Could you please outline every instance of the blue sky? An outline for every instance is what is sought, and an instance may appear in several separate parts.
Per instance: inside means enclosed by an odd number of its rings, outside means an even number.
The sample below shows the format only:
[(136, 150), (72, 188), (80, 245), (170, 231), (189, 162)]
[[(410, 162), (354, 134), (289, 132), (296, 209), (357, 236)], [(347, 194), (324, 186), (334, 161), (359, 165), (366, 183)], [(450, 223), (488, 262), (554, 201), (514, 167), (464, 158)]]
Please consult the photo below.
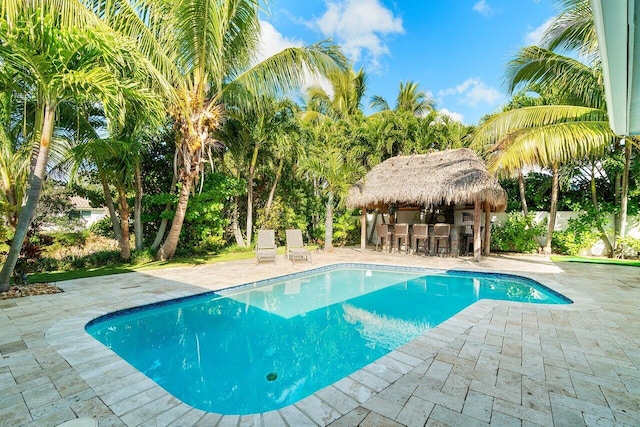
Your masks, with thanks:
[(371, 95), (382, 95), (393, 105), (401, 81), (412, 80), (420, 83), (421, 90), (430, 93), (437, 102), (436, 109), (446, 112), (467, 124), (475, 124), (482, 115), (493, 112), (508, 99), (502, 83), (505, 64), (520, 47), (536, 43), (541, 31), (556, 12), (554, 0), (275, 0), (271, 0), (269, 11), (262, 18), (262, 54), (268, 56), (286, 47), (307, 45), (329, 38), (342, 47), (357, 69), (363, 66), (368, 76), (367, 106)]

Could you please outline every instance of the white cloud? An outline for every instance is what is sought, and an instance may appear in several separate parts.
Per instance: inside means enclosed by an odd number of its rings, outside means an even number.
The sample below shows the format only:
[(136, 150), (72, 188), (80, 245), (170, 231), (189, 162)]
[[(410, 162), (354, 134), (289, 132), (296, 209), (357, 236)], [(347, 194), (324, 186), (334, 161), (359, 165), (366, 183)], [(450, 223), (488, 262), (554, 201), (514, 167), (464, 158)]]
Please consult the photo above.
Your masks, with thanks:
[(548, 18), (546, 21), (536, 28), (530, 31), (525, 35), (525, 39), (524, 41), (526, 46), (535, 45), (540, 45), (541, 43), (544, 32), (548, 29), (555, 17)]
[(475, 107), (482, 103), (492, 105), (496, 105), (503, 100), (503, 96), (498, 89), (487, 86), (485, 82), (478, 78), (469, 78), (461, 84), (455, 87), (439, 91), (439, 97), (442, 98), (448, 96), (457, 96), (459, 104), (465, 105), (471, 107)]
[(463, 123), (464, 119), (464, 118), (463, 114), (456, 112), (451, 111), (445, 108), (441, 109), (437, 111), (442, 115), (448, 116), (449, 117), (453, 120), (458, 122)]
[(374, 67), (379, 66), (379, 56), (390, 54), (384, 39), (388, 35), (404, 33), (402, 18), (394, 16), (393, 12), (382, 5), (380, 0), (338, 0), (328, 2), (326, 12), (312, 24), (321, 31), (324, 36), (334, 38), (342, 47), (346, 55), (354, 62), (360, 60), (364, 54)]
[(277, 53), (278, 53), (287, 48), (294, 47), (299, 47), (303, 46), (303, 42), (299, 40), (291, 39), (284, 36), (279, 32), (275, 28), (271, 23), (262, 20), (260, 21), (261, 33), (258, 58), (256, 58), (258, 62), (270, 57)]
[(486, 17), (493, 15), (495, 13), (494, 9), (490, 6), (486, 0), (481, 0), (474, 4), (473, 9), (475, 11)]

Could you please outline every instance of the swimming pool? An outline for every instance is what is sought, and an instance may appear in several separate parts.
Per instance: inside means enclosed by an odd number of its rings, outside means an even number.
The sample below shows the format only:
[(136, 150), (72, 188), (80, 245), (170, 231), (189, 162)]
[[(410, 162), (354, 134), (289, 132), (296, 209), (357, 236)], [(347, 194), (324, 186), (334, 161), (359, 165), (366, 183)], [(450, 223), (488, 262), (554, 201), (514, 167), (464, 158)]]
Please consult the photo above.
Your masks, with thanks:
[(199, 409), (225, 414), (249, 414), (278, 409), (296, 402), (352, 373), (429, 330), (479, 299), (487, 298), (535, 303), (563, 304), (571, 301), (534, 281), (517, 276), (370, 265), (340, 264), (233, 288), (112, 313), (93, 320), (86, 325), (86, 331), (179, 399)]

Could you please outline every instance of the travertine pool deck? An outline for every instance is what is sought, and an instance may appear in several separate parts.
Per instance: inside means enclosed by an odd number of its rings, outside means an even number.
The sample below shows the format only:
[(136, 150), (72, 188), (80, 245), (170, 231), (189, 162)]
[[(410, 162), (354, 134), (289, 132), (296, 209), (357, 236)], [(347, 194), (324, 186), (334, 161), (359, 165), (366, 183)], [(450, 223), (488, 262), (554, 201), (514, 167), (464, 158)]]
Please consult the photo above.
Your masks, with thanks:
[[(65, 293), (0, 301), (0, 426), (38, 425), (51, 426), (79, 417), (94, 417), (101, 426), (139, 425), (212, 426), (300, 426), (304, 425), (369, 426), (473, 426), (477, 425), (520, 426), (579, 426), (640, 425), (640, 268), (552, 262), (545, 256), (492, 256), (477, 264), (467, 258), (440, 258), (383, 253), (346, 248), (331, 254), (314, 253), (313, 265), (301, 261), (293, 265), (280, 256), (276, 265), (248, 260), (59, 282)], [(372, 263), (512, 273), (533, 278), (572, 299), (573, 305), (539, 305), (482, 300), (422, 336), (363, 369), (301, 401), (282, 410), (248, 416), (226, 416), (200, 411), (180, 402), (83, 331), (87, 321), (107, 312), (249, 282), (338, 262)]]

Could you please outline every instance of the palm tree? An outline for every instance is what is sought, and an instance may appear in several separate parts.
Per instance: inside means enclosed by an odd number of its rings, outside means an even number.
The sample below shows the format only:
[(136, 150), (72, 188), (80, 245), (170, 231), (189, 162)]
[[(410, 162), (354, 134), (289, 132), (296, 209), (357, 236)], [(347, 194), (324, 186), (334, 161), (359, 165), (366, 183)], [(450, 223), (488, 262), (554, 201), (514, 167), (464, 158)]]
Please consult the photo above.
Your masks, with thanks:
[[(600, 62), (597, 37), (590, 0), (563, 0), (560, 4), (561, 10), (545, 32), (542, 42), (542, 46), (550, 50), (578, 51), (580, 57), (586, 59), (595, 69), (600, 69)], [(628, 144), (621, 139), (616, 147), (623, 150), (625, 160), (621, 178), (617, 178), (621, 183), (619, 193), (615, 196), (619, 198), (620, 208), (619, 235), (624, 238), (626, 225), (628, 196), (629, 190), (628, 185), (629, 181), (630, 163), (633, 147), (637, 145), (637, 138), (627, 138)], [(597, 86), (603, 86), (600, 81)], [(600, 87), (599, 92), (604, 90)]]
[(473, 144), (477, 149), (490, 151), (489, 162), (495, 170), (500, 169), (509, 173), (519, 171), (526, 165), (537, 165), (551, 167), (553, 174), (553, 180), (549, 226), (544, 252), (551, 252), (551, 235), (554, 227), (559, 181), (559, 165), (565, 162), (603, 152), (604, 148), (613, 144), (614, 137), (608, 125), (601, 71), (595, 48), (595, 36), (589, 2), (582, 0), (567, 0), (563, 11), (554, 21), (545, 35), (545, 44), (552, 48), (580, 48), (591, 62), (586, 64), (542, 47), (532, 46), (524, 48), (508, 66), (506, 76), (508, 89), (512, 92), (519, 88), (534, 89), (544, 97), (552, 98), (552, 105), (525, 107), (499, 114), (488, 120), (476, 130)]
[(15, 0), (5, 0), (0, 3), (0, 31), (3, 35), (3, 42), (0, 46), (0, 66), (3, 74), (15, 76), (20, 82), (19, 86), (30, 92), (36, 100), (36, 109), (33, 141), (32, 158), (25, 201), (19, 215), (16, 230), (7, 259), (0, 273), (0, 291), (6, 290), (37, 205), (46, 171), (58, 107), (63, 103), (81, 100), (99, 100), (114, 123), (121, 123), (126, 115), (123, 101), (123, 92), (142, 100), (148, 100), (154, 98), (133, 80), (147, 73), (138, 67), (140, 62), (132, 53), (129, 43), (121, 40), (101, 24), (93, 14), (76, 2), (66, 0), (34, 0), (27, 2)]
[(214, 132), (221, 127), (230, 109), (241, 110), (265, 107), (259, 103), (270, 96), (279, 97), (302, 84), (307, 71), (323, 74), (340, 67), (344, 62), (342, 54), (332, 45), (322, 43), (303, 48), (289, 48), (257, 64), (252, 64), (257, 54), (260, 28), (258, 16), (260, 2), (256, 0), (223, 0), (215, 1), (183, 0), (171, 2), (156, 0), (133, 6), (124, 0), (99, 0), (97, 8), (108, 24), (137, 42), (139, 47), (159, 70), (168, 75), (174, 89), (170, 99), (170, 110), (179, 136), (176, 144), (175, 169), (178, 173), (179, 197), (170, 230), (156, 258), (171, 258), (175, 252), (193, 185), (204, 170), (207, 157), (222, 144), (213, 137)]
[[(298, 164), (300, 173), (305, 174), (319, 183), (321, 190), (326, 198), (325, 203), (325, 228), (324, 251), (329, 252), (333, 250), (333, 233), (334, 207), (336, 200), (346, 193), (350, 187), (364, 172), (364, 168), (347, 155), (345, 150), (333, 145), (330, 134), (323, 142), (310, 148), (306, 154), (301, 157)], [(332, 123), (327, 122), (323, 127), (327, 133), (331, 132)]]
[[(402, 111), (411, 113), (417, 116), (421, 116), (429, 112), (435, 111), (435, 100), (425, 93), (419, 90), (419, 84), (412, 81), (405, 82), (401, 82), (398, 94), (396, 100), (395, 111)], [(391, 109), (388, 103), (383, 97), (376, 95), (371, 99), (370, 107), (380, 111), (389, 111)]]
[(349, 121), (353, 118), (362, 116), (362, 102), (366, 89), (366, 74), (362, 68), (357, 72), (352, 69), (344, 70), (335, 70), (327, 75), (333, 94), (328, 93), (322, 86), (313, 86), (307, 89), (306, 105), (302, 117), (303, 121), (308, 122), (316, 122), (320, 120), (345, 120)]

